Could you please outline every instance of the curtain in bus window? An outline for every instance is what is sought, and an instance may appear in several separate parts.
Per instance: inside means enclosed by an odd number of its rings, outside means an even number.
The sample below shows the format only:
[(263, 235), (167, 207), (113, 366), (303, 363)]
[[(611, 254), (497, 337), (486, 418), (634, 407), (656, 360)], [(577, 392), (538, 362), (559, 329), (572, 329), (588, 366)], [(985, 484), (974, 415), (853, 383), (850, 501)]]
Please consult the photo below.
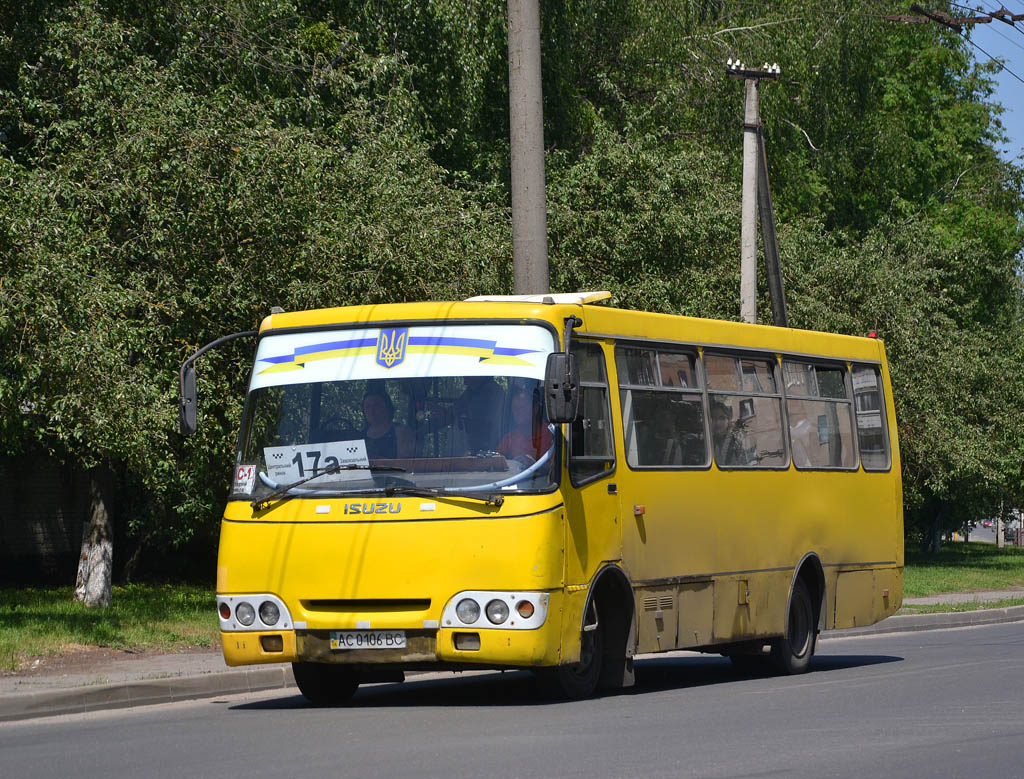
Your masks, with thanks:
[(877, 367), (854, 365), (852, 375), (852, 379), (861, 462), (865, 470), (887, 470), (890, 466), (888, 432), (884, 419), (881, 377)]
[(784, 364), (787, 399), (787, 410), (794, 465), (800, 469), (856, 468), (856, 455), (853, 442), (853, 426), (850, 400), (845, 378), (845, 368), (786, 360)]

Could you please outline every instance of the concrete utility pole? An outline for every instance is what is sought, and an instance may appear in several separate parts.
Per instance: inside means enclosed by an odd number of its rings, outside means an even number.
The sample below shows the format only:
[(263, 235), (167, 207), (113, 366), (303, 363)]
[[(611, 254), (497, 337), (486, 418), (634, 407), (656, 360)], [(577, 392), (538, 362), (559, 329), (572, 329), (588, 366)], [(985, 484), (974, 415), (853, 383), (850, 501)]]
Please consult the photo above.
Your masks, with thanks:
[(549, 278), (546, 230), (546, 209), (539, 9), (537, 0), (508, 0), (508, 29), (512, 211), (514, 290), (516, 294), (549, 293)]
[(729, 59), (727, 75), (745, 80), (743, 180), (741, 222), (741, 316), (744, 322), (757, 323), (757, 217), (760, 210), (762, 234), (773, 313), (773, 323), (778, 326), (788, 326), (783, 285), (768, 178), (767, 165), (759, 109), (759, 81), (764, 80), (777, 80), (780, 72), (778, 66), (765, 63), (762, 69), (747, 69), (741, 61)]
[(758, 154), (757, 131), (760, 125), (759, 108), (759, 83), (757, 78), (746, 78), (745, 86), (742, 205), (741, 220), (741, 316), (746, 323), (757, 323), (757, 217), (756, 210), (757, 192)]

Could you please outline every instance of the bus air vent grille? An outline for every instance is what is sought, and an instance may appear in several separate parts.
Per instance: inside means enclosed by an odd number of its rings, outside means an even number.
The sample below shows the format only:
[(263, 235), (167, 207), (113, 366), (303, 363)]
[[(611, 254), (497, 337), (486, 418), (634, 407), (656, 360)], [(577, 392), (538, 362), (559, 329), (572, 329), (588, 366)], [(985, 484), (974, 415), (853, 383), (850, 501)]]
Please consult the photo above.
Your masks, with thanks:
[(314, 599), (301, 601), (307, 611), (339, 612), (345, 613), (388, 612), (421, 612), (430, 609), (431, 599)]

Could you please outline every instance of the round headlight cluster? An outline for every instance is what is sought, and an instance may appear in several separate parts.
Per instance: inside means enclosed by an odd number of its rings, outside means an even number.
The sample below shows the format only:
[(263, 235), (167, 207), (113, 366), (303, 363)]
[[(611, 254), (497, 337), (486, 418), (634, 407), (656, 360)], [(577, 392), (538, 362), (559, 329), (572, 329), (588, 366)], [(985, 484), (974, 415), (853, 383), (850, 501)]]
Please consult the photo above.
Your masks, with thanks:
[(519, 593), (483, 590), (468, 590), (458, 593), (446, 603), (442, 615), (442, 622), (446, 627), (473, 626), (477, 629), (500, 628), (504, 630), (533, 630), (545, 623), (548, 596), (543, 593)]

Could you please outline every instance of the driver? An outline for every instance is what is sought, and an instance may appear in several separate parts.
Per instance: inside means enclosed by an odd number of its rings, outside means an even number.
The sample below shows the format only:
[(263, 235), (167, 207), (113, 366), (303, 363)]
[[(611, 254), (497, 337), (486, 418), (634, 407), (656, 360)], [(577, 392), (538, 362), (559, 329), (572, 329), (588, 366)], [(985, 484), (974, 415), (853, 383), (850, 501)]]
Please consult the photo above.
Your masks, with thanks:
[(501, 440), (498, 445), (498, 452), (509, 458), (517, 460), (527, 466), (537, 460), (552, 445), (552, 435), (543, 417), (542, 408), (530, 392), (520, 389), (513, 394), (510, 403), (510, 409), (513, 427)]

